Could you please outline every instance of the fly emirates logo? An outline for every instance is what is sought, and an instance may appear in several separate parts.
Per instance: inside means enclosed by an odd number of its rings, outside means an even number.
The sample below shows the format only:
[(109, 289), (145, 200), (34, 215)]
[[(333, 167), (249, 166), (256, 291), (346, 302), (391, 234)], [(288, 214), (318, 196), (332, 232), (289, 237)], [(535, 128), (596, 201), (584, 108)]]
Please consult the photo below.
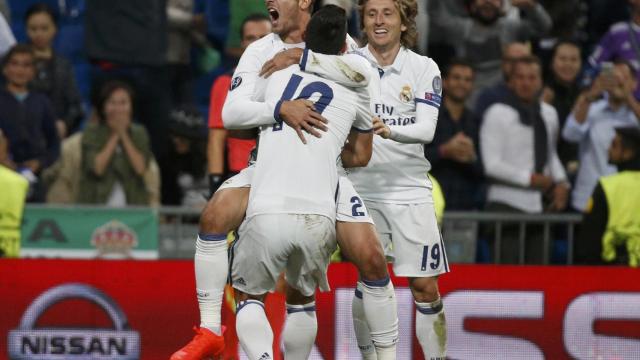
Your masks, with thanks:
[(412, 124), (416, 122), (415, 114), (410, 116), (399, 114), (393, 106), (389, 106), (384, 104), (374, 104), (374, 114), (380, 117), (383, 122), (387, 125), (397, 125), (404, 126)]

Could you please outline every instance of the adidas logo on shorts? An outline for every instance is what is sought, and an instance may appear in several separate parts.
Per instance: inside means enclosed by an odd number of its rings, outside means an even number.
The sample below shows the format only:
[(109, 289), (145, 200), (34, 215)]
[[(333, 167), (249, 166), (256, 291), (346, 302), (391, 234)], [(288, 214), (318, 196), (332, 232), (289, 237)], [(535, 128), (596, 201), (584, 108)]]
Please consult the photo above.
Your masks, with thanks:
[(259, 359), (260, 360), (265, 360), (272, 359), (268, 353), (264, 353)]
[(245, 280), (241, 277), (239, 278), (234, 280), (234, 284), (238, 284), (246, 286), (246, 284)]

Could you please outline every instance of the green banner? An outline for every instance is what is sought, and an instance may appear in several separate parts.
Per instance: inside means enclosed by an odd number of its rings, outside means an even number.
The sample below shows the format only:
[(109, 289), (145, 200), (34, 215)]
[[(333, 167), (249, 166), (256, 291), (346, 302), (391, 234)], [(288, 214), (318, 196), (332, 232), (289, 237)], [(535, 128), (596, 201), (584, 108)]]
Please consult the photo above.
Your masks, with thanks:
[(22, 240), (20, 253), (21, 257), (50, 257), (69, 258), (158, 259), (158, 216), (152, 209), (121, 209), (73, 207), (58, 208), (54, 207), (35, 207), (27, 206), (24, 211), (22, 231)]

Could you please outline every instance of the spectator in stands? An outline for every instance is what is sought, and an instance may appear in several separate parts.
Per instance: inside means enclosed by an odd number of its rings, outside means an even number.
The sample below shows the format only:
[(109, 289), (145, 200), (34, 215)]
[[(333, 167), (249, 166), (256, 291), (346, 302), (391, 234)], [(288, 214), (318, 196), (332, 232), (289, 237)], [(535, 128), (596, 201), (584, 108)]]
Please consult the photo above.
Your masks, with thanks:
[(441, 184), (448, 209), (455, 210), (467, 210), (478, 209), (482, 201), (479, 197), (480, 186), (483, 178), (483, 169), (478, 153), (478, 122), (472, 111), (467, 108), (465, 104), (473, 88), (473, 69), (467, 61), (454, 59), (447, 67), (444, 73), (444, 98), (443, 105), (440, 109), (435, 136), (432, 142), (425, 149), (425, 155), (432, 165), (431, 173)]
[(52, 44), (57, 31), (56, 17), (52, 9), (44, 3), (36, 3), (29, 8), (25, 15), (25, 21), (28, 38), (36, 57), (36, 75), (31, 84), (32, 89), (39, 91), (47, 95), (51, 101), (56, 118), (56, 125), (59, 135), (62, 139), (77, 129), (83, 118), (82, 100), (76, 84), (75, 76), (71, 65), (68, 61), (53, 50)]
[(169, 69), (171, 96), (173, 105), (182, 105), (192, 103), (193, 101), (192, 86), (191, 58), (192, 32), (200, 32), (203, 37), (206, 30), (206, 23), (204, 14), (194, 14), (194, 0), (167, 0), (168, 41), (167, 46), (167, 58)]
[[(564, 40), (558, 42), (553, 49), (550, 67), (543, 93), (543, 101), (553, 106), (557, 110), (560, 127), (562, 129), (575, 103), (580, 92), (579, 79), (582, 64), (581, 49), (576, 43)], [(561, 138), (558, 143), (558, 154), (570, 178), (574, 178), (577, 172), (578, 166), (578, 149), (576, 144), (569, 142)]]
[[(487, 210), (499, 212), (540, 213), (546, 210), (561, 211), (566, 207), (569, 187), (566, 175), (556, 151), (556, 145), (559, 128), (556, 110), (539, 100), (539, 94), (542, 89), (541, 65), (538, 59), (532, 56), (514, 62), (511, 81), (514, 90), (506, 102), (494, 104), (486, 111), (480, 130), (480, 147), (486, 175), (490, 180), (487, 196)], [(516, 262), (517, 258), (518, 233), (505, 228), (501, 245), (502, 259), (508, 262)], [(543, 259), (542, 244), (536, 241), (539, 233), (527, 229), (526, 253), (530, 256), (525, 261), (537, 263)]]
[(0, 60), (4, 55), (16, 42), (15, 38), (7, 20), (5, 19), (3, 14), (0, 13)]
[[(628, 0), (631, 7), (631, 21), (627, 22), (619, 22), (611, 26), (609, 30), (602, 38), (589, 59), (589, 65), (595, 69), (599, 68), (603, 62), (610, 62), (616, 59), (623, 59), (629, 62), (633, 66), (636, 71), (636, 76), (640, 76), (640, 44), (640, 0)], [(635, 97), (640, 100), (640, 88), (636, 87), (634, 90)]]
[(149, 205), (149, 189), (145, 186), (144, 175), (150, 160), (152, 156), (147, 133), (143, 127), (133, 123), (133, 90), (129, 85), (120, 81), (114, 80), (106, 83), (101, 90), (97, 108), (99, 118), (98, 123), (89, 125), (83, 132), (82, 141), (82, 173), (79, 185), (78, 201), (82, 203), (105, 204), (109, 206), (142, 205)]
[[(210, 191), (212, 195), (228, 176), (236, 174), (246, 167), (251, 149), (255, 147), (255, 134), (247, 139), (237, 138), (230, 135), (246, 134), (247, 132), (234, 131), (230, 133), (224, 129), (221, 113), (227, 93), (230, 87), (232, 71), (221, 76), (215, 81), (211, 90), (211, 97), (209, 115), (209, 136), (207, 148), (207, 155)], [(242, 41), (242, 49), (246, 49), (249, 44), (263, 37), (271, 32), (271, 24), (269, 18), (262, 14), (253, 14), (245, 18), (240, 29), (240, 34)]]
[[(589, 89), (580, 94), (577, 100), (573, 111), (568, 118), (562, 131), (562, 136), (566, 141), (577, 143), (579, 147), (579, 168), (574, 188), (572, 193), (571, 206), (578, 211), (584, 211), (599, 178), (616, 172), (616, 168), (607, 162), (607, 151), (615, 134), (614, 127), (621, 126), (638, 126), (638, 120), (640, 116), (640, 104), (632, 94), (637, 85), (636, 74), (631, 65), (622, 60), (605, 67)], [(605, 98), (600, 98), (605, 92), (609, 95)]]
[(85, 46), (87, 55), (93, 66), (91, 70), (92, 91), (95, 95), (106, 81), (116, 78), (128, 81), (132, 84), (136, 92), (136, 118), (144, 124), (149, 134), (153, 151), (161, 166), (164, 153), (167, 149), (168, 137), (167, 122), (171, 107), (168, 71), (166, 66), (167, 62), (167, 37), (160, 34), (167, 34), (166, 0), (112, 0), (110, 1), (87, 1), (85, 16)]
[(492, 105), (503, 100), (509, 96), (510, 92), (509, 85), (509, 78), (514, 62), (520, 59), (531, 55), (531, 50), (529, 45), (521, 42), (513, 42), (506, 45), (503, 51), (501, 63), (502, 78), (491, 86), (483, 90), (479, 93), (474, 105), (475, 113), (481, 119), (486, 110)]
[(457, 56), (464, 57), (474, 64), (476, 73), (475, 84), (475, 92), (479, 91), (499, 81), (501, 75), (500, 68), (502, 55), (504, 46), (515, 41), (541, 36), (550, 30), (552, 25), (551, 19), (544, 8), (535, 0), (511, 0), (512, 5), (516, 7), (526, 14), (524, 18), (515, 18), (503, 17), (503, 0), (467, 0), (466, 4), (471, 18), (454, 16), (436, 4), (433, 20), (442, 27), (454, 48)]
[(244, 23), (246, 18), (255, 14), (262, 14), (267, 15), (265, 4), (265, 1), (261, 0), (246, 0), (242, 1), (229, 1), (229, 6), (230, 18), (228, 35), (226, 43), (226, 54), (238, 60), (246, 48), (242, 45), (242, 38), (240, 35)]
[(171, 141), (169, 145), (168, 160), (165, 167), (161, 168), (162, 186), (162, 194), (163, 204), (170, 205), (178, 205), (202, 209), (206, 204), (206, 200), (202, 195), (207, 193), (208, 189), (206, 174), (206, 146), (207, 130), (204, 119), (197, 108), (190, 106), (181, 106), (171, 112), (169, 123)]
[(614, 129), (616, 133), (608, 152), (609, 162), (616, 165), (621, 172), (600, 178), (588, 204), (575, 248), (575, 262), (579, 264), (601, 264), (605, 263), (628, 264), (637, 268), (640, 262), (640, 204), (640, 130), (635, 127), (623, 127)]
[(31, 183), (29, 201), (35, 202), (44, 201), (44, 189), (37, 178), (40, 172), (52, 164), (58, 157), (60, 144), (55, 125), (55, 117), (49, 100), (43, 94), (29, 91), (28, 85), (35, 75), (34, 55), (29, 45), (19, 44), (11, 48), (3, 60), (2, 71), (7, 83), (0, 91), (0, 126), (9, 142), (9, 152), (17, 168)]

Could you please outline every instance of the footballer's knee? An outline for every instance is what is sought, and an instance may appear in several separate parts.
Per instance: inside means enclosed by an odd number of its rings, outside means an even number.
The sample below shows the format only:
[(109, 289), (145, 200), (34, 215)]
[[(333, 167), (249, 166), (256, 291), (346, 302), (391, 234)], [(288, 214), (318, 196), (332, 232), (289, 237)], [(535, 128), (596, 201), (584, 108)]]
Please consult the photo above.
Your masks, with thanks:
[(245, 214), (248, 202), (249, 188), (228, 188), (217, 191), (207, 204), (202, 212), (200, 220), (200, 232), (207, 233), (224, 234), (237, 228), (241, 223)]
[(266, 294), (256, 295), (251, 295), (243, 292), (237, 289), (234, 289), (234, 296), (235, 294), (236, 303), (239, 303), (243, 301), (250, 300), (257, 300), (261, 302), (264, 302), (264, 297), (265, 299)]
[(436, 301), (440, 297), (438, 287), (438, 279), (437, 275), (432, 277), (414, 278), (409, 278), (409, 285), (411, 289), (415, 301), (423, 303), (428, 303)]
[(290, 305), (303, 305), (308, 304), (316, 300), (314, 295), (308, 296), (303, 295), (302, 293), (287, 283), (286, 286), (286, 303)]
[(357, 266), (361, 277), (365, 280), (378, 280), (383, 279), (389, 276), (387, 269), (387, 262), (382, 248), (376, 238), (374, 236), (375, 243), (372, 243), (370, 247), (366, 247), (359, 257), (360, 261), (355, 265)]

